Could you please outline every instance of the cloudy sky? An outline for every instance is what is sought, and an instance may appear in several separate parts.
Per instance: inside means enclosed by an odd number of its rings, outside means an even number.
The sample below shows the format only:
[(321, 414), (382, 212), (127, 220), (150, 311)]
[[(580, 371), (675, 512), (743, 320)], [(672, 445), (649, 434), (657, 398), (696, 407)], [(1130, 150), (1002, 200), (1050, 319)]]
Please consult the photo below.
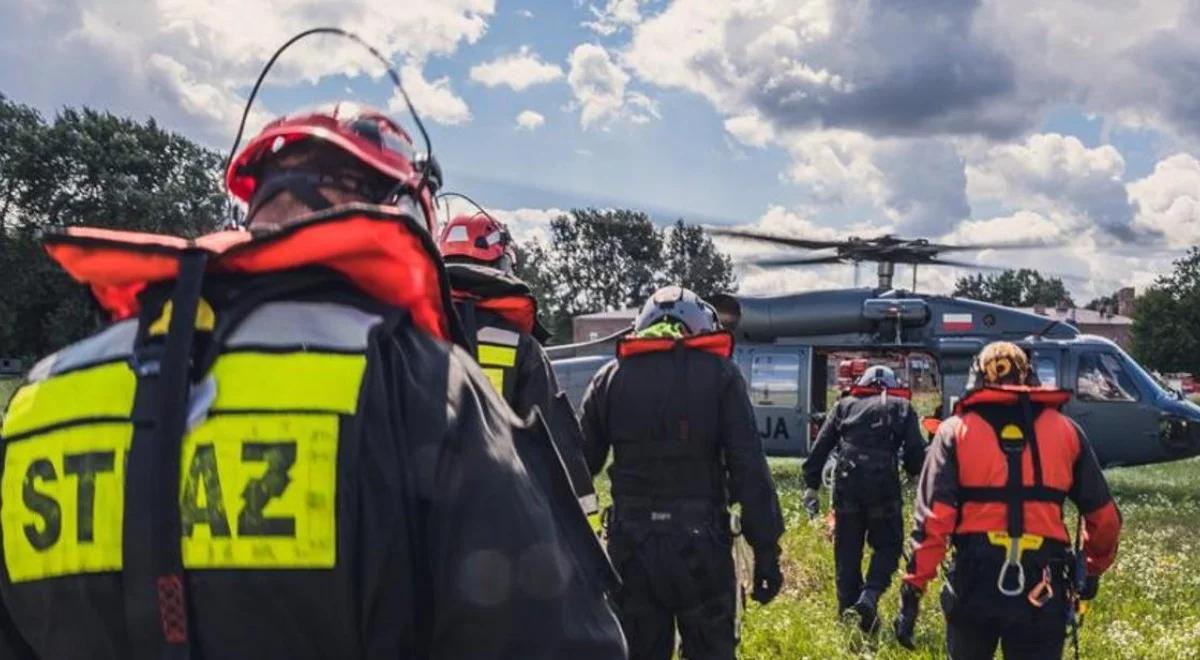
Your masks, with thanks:
[[(891, 233), (957, 241), (1053, 239), (1069, 246), (1047, 251), (967, 255), (980, 263), (1036, 267), (1073, 277), (1068, 283), (1082, 301), (1125, 284), (1144, 286), (1200, 237), (1200, 3), (1179, 0), (440, 0), (436, 2), (269, 0), (6, 0), (0, 4), (0, 93), (51, 113), (65, 105), (88, 105), (127, 115), (148, 117), (216, 148), (227, 149), (246, 93), (266, 56), (292, 33), (313, 25), (336, 25), (359, 32), (393, 59), (430, 131), (450, 189), (466, 192), (510, 218), (521, 235), (536, 235), (556, 209), (585, 205), (642, 207), (659, 219), (746, 225), (783, 233), (822, 237)], [(255, 119), (344, 97), (401, 111), (381, 72), (351, 44), (322, 37), (286, 54), (262, 95)], [(849, 265), (774, 273), (743, 270), (743, 291), (850, 284)], [(962, 270), (922, 273), (922, 289), (945, 290)], [(737, 256), (753, 252), (744, 246), (729, 245)]]

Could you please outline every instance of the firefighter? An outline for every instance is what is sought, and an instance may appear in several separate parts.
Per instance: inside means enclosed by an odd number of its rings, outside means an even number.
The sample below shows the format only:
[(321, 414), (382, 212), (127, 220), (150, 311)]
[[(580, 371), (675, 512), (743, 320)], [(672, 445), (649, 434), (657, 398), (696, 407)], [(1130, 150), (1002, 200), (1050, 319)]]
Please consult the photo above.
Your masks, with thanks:
[[(911, 391), (902, 386), (890, 368), (877, 364), (868, 368), (827, 417), (803, 466), (806, 488), (803, 501), (811, 517), (819, 512), (818, 492), (822, 484), (822, 471), (832, 452), (837, 451), (832, 488), (832, 504), (835, 520), (833, 535), (838, 612), (857, 615), (860, 630), (871, 635), (879, 629), (878, 601), (898, 567), (903, 548), (902, 494), (899, 473), (901, 455), (904, 470), (914, 478), (920, 471), (926, 450), (917, 415), (911, 404)], [(862, 572), (864, 542), (870, 545), (872, 553), (865, 581)]]
[[(973, 361), (965, 397), (955, 406), (955, 415), (943, 422), (933, 440), (919, 482), (909, 564), (901, 590), (901, 611), (894, 624), (898, 640), (910, 649), (920, 598), (952, 543), (954, 551), (945, 579), (940, 601), (946, 618), (946, 653), (955, 660), (991, 659), (998, 645), (1008, 659), (1061, 657), (1068, 620), (1076, 603), (1095, 597), (1101, 574), (1110, 567), (1116, 557), (1121, 518), (1095, 456), (1082, 430), (1059, 410), (1071, 397), (1067, 391), (1037, 387), (1025, 352), (1013, 343), (997, 342), (986, 346)], [(1073, 558), (1061, 505), (1069, 497), (1081, 513), (1084, 539)]]
[(614, 579), (541, 425), (524, 425), (504, 403), (469, 356), (450, 342), (461, 337), (433, 236), (432, 171), (414, 164), (411, 140), (392, 120), (375, 111), (342, 104), (272, 121), (231, 160), (225, 181), (232, 196), (248, 204), (249, 231), (227, 231), (194, 239), (79, 228), (48, 236), (46, 250), (72, 277), (87, 285), (115, 322), (106, 329), (37, 363), (9, 406), (2, 428), (0, 619), (0, 658), (343, 658), (350, 657), (527, 658), (623, 658), (624, 640), (604, 593)]
[(537, 319), (537, 305), (529, 287), (514, 274), (517, 259), (514, 242), (506, 227), (481, 209), (478, 213), (456, 216), (443, 228), (439, 241), (439, 248), (445, 260), (454, 303), (468, 340), (474, 342), (474, 353), (485, 374), (519, 416), (525, 419), (537, 407), (546, 419), (562, 461), (566, 466), (579, 502), (594, 528), (599, 528), (599, 506), (592, 480), (582, 453), (582, 435), (577, 417), (565, 394), (560, 389), (549, 359), (541, 345), (550, 335)]
[(733, 658), (736, 645), (735, 614), (736, 591), (729, 506), (734, 502), (741, 503), (741, 528), (754, 552), (754, 599), (766, 605), (782, 588), (779, 541), (784, 525), (775, 489), (755, 426), (745, 382), (731, 359), (733, 335), (718, 330), (715, 311), (691, 291), (673, 285), (656, 292), (637, 316), (634, 333), (618, 342), (617, 358), (601, 369), (592, 380), (583, 401), (584, 452), (593, 475), (603, 468), (612, 449), (611, 477), (613, 505), (610, 515), (608, 551), (623, 581), (616, 605), (630, 646), (631, 658), (654, 660), (671, 658), (677, 626), (682, 645), (681, 658)]

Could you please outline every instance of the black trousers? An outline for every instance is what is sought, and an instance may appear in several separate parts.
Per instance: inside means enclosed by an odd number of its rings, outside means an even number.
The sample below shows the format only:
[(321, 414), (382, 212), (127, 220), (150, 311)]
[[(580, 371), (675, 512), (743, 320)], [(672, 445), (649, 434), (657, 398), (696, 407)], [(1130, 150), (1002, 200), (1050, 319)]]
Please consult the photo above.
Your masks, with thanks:
[[(880, 594), (886, 591), (899, 564), (903, 548), (903, 520), (899, 489), (897, 487), (894, 500), (877, 497), (861, 497), (843, 487), (841, 493), (835, 485), (834, 503), (835, 511), (834, 544), (836, 583), (839, 612), (844, 611), (857, 600), (865, 588)], [(865, 580), (862, 571), (864, 545), (870, 545), (872, 552)]]
[(1000, 594), (995, 585), (1002, 560), (990, 555), (983, 560), (955, 558), (947, 574), (940, 598), (947, 624), (946, 635), (947, 654), (951, 660), (990, 660), (999, 646), (1006, 660), (1039, 660), (1061, 658), (1067, 630), (1067, 582), (1060, 569), (1052, 565), (1049, 572), (1054, 596), (1040, 608), (1029, 603), (1027, 595), (1043, 577), (1044, 562), (1031, 561), (1026, 568), (1027, 579), (1025, 593), (1011, 597)]
[(636, 526), (618, 522), (612, 528), (608, 549), (613, 562), (623, 581), (616, 605), (629, 646), (631, 660), (667, 660), (672, 657), (677, 628), (682, 642), (681, 657), (690, 660), (726, 660), (735, 658), (736, 638), (735, 622), (736, 588), (731, 541), (728, 532), (712, 527), (693, 527), (646, 524)]

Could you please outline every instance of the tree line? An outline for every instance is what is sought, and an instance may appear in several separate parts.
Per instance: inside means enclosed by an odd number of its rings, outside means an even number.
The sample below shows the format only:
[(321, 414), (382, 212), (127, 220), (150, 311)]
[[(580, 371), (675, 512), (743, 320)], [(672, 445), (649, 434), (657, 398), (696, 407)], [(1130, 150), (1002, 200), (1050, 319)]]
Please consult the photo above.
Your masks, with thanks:
[(0, 356), (28, 359), (53, 351), (92, 332), (99, 323), (98, 310), (83, 287), (71, 281), (42, 251), (39, 238), (46, 231), (70, 225), (93, 225), (120, 229), (196, 235), (220, 226), (224, 205), (220, 175), (220, 156), (184, 138), (161, 129), (153, 120), (140, 122), (97, 111), (65, 109), (49, 122), (33, 109), (0, 96)]
[[(138, 121), (88, 109), (65, 109), (48, 121), (33, 109), (0, 95), (0, 357), (31, 358), (49, 353), (94, 331), (103, 322), (86, 292), (46, 258), (38, 239), (43, 232), (73, 224), (194, 236), (219, 228), (225, 212), (219, 154), (158, 126), (153, 119)], [(645, 213), (631, 210), (576, 209), (552, 220), (547, 241), (532, 240), (520, 246), (519, 274), (529, 282), (558, 341), (570, 340), (570, 319), (582, 313), (637, 307), (659, 286), (676, 281), (706, 296), (737, 288), (732, 264), (700, 228), (681, 219), (666, 227), (657, 227)], [(1200, 249), (1194, 248), (1137, 298), (1132, 332), (1134, 357), (1155, 370), (1200, 372)], [(1063, 280), (1028, 269), (959, 278), (953, 294), (1015, 307), (1075, 305)], [(1116, 308), (1111, 296), (1090, 301), (1088, 308)]]
[[(42, 233), (73, 224), (194, 236), (220, 228), (225, 214), (220, 154), (163, 129), (151, 119), (143, 122), (87, 109), (65, 109), (49, 121), (35, 110), (0, 95), (0, 357), (13, 357), (28, 361), (93, 333), (104, 321), (88, 293), (47, 258), (39, 243)], [(522, 244), (521, 275), (528, 278), (559, 341), (570, 340), (570, 318), (575, 314), (636, 306), (665, 282), (680, 282), (704, 295), (735, 288), (732, 264), (700, 229), (681, 220), (666, 228), (658, 228), (644, 212), (582, 209), (554, 219), (549, 241)]]

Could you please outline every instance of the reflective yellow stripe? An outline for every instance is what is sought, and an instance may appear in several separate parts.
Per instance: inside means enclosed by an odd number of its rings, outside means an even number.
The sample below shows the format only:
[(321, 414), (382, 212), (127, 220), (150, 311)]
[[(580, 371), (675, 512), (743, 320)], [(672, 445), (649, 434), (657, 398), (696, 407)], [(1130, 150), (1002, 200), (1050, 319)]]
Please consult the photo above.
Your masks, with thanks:
[(485, 344), (479, 344), (478, 349), (478, 360), (481, 365), (485, 365), (505, 367), (511, 367), (516, 365), (516, 348), (497, 346)]
[(330, 568), (336, 564), (336, 493), (338, 438), (338, 417), (334, 415), (263, 414), (213, 416), (186, 438), (181, 461), (180, 500), (184, 535), (182, 545), (184, 565), (189, 568)]
[(501, 368), (494, 368), (484, 367), (482, 370), (497, 392), (503, 394), (504, 376), (504, 370)]
[[(215, 326), (215, 314), (213, 309), (207, 301), (202, 298), (197, 303), (195, 322), (196, 329), (211, 333)], [(158, 319), (152, 323), (148, 330), (149, 336), (165, 335), (168, 331), (173, 308), (172, 301), (168, 300), (164, 305), (161, 313)]]
[(213, 407), (222, 410), (325, 410), (348, 414), (355, 412), (366, 359), (363, 355), (307, 353), (270, 354), (258, 353), (233, 353), (220, 356), (212, 370), (217, 380), (217, 396)]
[(132, 426), (127, 423), (98, 423), (61, 429), (7, 444), (5, 455), (3, 478), (0, 484), (0, 525), (3, 531), (4, 557), (10, 579), (15, 583), (64, 575), (121, 570), (125, 459), (132, 439)]
[(2, 435), (9, 437), (35, 429), (82, 418), (107, 417), (128, 417), (131, 413), (136, 379), (128, 364), (121, 362), (76, 371), (25, 386), (17, 391), (4, 418)]

